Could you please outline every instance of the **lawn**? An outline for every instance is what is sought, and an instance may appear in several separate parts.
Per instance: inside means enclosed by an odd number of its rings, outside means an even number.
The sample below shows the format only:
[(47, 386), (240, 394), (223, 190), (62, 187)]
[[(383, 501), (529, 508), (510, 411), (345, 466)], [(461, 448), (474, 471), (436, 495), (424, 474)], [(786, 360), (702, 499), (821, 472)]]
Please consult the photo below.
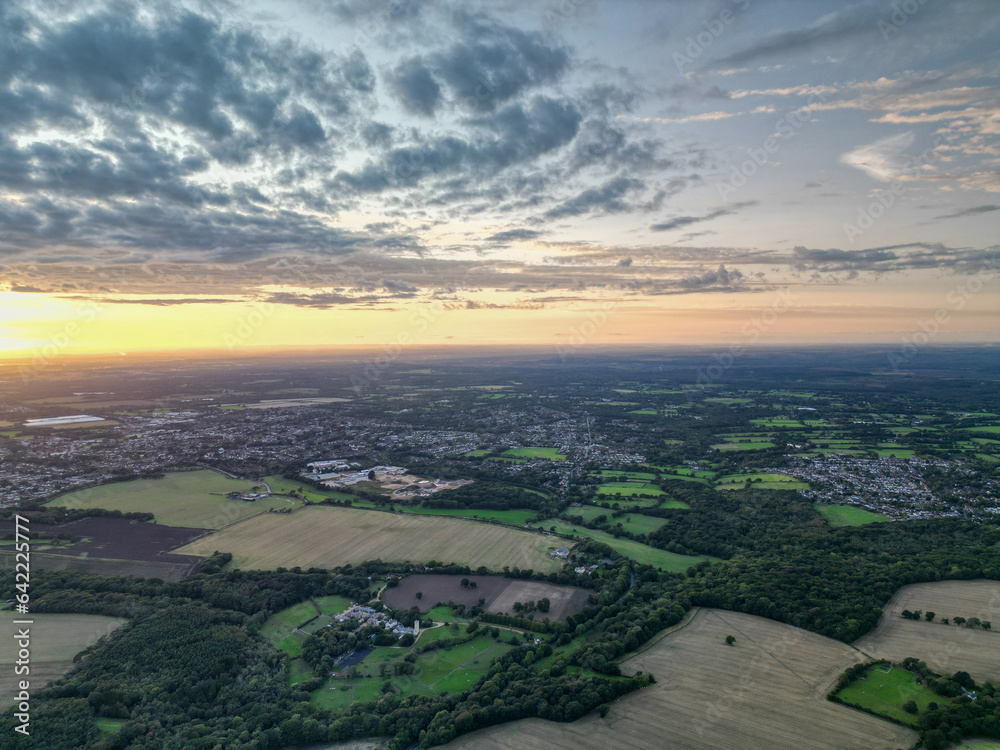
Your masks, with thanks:
[(272, 615), (262, 626), (261, 633), (266, 638), (274, 645), (287, 653), (293, 660), (301, 656), (303, 644), (307, 637), (304, 633), (293, 632), (318, 616), (319, 612), (312, 601), (307, 600), (291, 606)]
[(814, 507), (827, 521), (831, 527), (852, 526), (858, 526), (891, 520), (886, 516), (854, 506), (847, 505), (821, 504), (816, 503)]
[(322, 615), (333, 615), (343, 611), (351, 604), (350, 600), (346, 597), (335, 595), (328, 595), (330, 596), (316, 597), (314, 600), (318, 606)]
[[(911, 726), (917, 726), (920, 714), (926, 711), (929, 703), (934, 702), (946, 706), (950, 700), (934, 693), (927, 687), (916, 682), (916, 674), (894, 667), (887, 673), (879, 667), (873, 667), (867, 670), (863, 678), (856, 680), (838, 692), (837, 696), (846, 703), (870, 710), (878, 715), (886, 716)], [(903, 710), (903, 704), (911, 700), (917, 704), (918, 714), (910, 714)]]
[(118, 731), (125, 723), (125, 719), (115, 719), (103, 717), (96, 717), (95, 722), (98, 729), (105, 733), (112, 734)]
[(559, 453), (557, 448), (551, 447), (526, 447), (505, 450), (502, 455), (509, 457), (533, 459), (542, 459), (556, 461), (564, 461), (567, 455)]
[(139, 480), (107, 484), (66, 494), (49, 501), (46, 505), (82, 509), (98, 508), (128, 512), (153, 512), (156, 522), (172, 526), (215, 529), (252, 516), (264, 513), (271, 509), (284, 509), (297, 506), (294, 500), (280, 497), (273, 497), (253, 502), (245, 502), (224, 497), (228, 492), (249, 491), (257, 484), (251, 480), (233, 480), (212, 471), (200, 470), (188, 472), (173, 472), (161, 479)]

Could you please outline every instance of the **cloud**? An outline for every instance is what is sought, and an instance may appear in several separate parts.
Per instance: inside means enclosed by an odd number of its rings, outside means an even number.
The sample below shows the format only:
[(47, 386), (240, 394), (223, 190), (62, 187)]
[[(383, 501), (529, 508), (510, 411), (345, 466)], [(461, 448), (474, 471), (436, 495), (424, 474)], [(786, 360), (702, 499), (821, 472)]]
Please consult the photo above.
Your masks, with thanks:
[(730, 207), (721, 209), (717, 209), (703, 216), (681, 216), (664, 222), (651, 225), (650, 230), (654, 232), (668, 231), (681, 228), (693, 224), (712, 220), (721, 217), (735, 214), (741, 209), (757, 205), (758, 201), (747, 201), (743, 202), (735, 203)]
[(590, 188), (583, 191), (546, 212), (545, 217), (551, 219), (564, 218), (594, 212), (605, 214), (614, 213), (621, 213), (629, 210), (631, 204), (625, 200), (627, 196), (645, 187), (643, 182), (635, 179), (624, 177), (617, 177), (596, 188)]
[(547, 232), (522, 228), (517, 229), (509, 230), (496, 233), (486, 237), (486, 241), (502, 243), (533, 240), (543, 236)]
[(442, 101), (442, 93), (441, 86), (420, 58), (412, 58), (401, 63), (386, 77), (390, 87), (407, 111), (426, 116), (433, 116)]
[(960, 210), (950, 214), (942, 215), (934, 218), (941, 219), (947, 219), (978, 215), (1000, 210), (1000, 205), (982, 205)]
[(862, 146), (841, 155), (840, 161), (864, 172), (874, 179), (885, 182), (891, 181), (902, 175), (905, 169), (905, 165), (902, 157), (905, 150), (912, 145), (915, 139), (915, 134), (911, 131), (902, 133), (884, 138), (870, 144)]

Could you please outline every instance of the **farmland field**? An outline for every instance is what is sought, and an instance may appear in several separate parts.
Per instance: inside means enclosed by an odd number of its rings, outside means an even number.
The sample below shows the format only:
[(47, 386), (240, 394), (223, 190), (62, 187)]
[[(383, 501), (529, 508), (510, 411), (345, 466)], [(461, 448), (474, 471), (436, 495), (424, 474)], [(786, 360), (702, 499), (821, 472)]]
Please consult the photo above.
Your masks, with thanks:
[(827, 521), (831, 527), (850, 526), (858, 526), (872, 523), (889, 521), (890, 519), (880, 514), (856, 506), (818, 503), (813, 506)]
[[(910, 585), (899, 590), (889, 602), (877, 627), (854, 643), (856, 647), (876, 658), (882, 658), (897, 662), (911, 656), (924, 660), (932, 670), (949, 675), (961, 670), (967, 671), (977, 682), (1000, 679), (1000, 631), (976, 629), (940, 623), (941, 617), (977, 617), (1000, 628), (1000, 582), (981, 580), (940, 582)], [(899, 615), (904, 609), (935, 612), (935, 622), (907, 620)]]
[(328, 568), (378, 559), (386, 561), (419, 561), (434, 560), (499, 569), (506, 565), (545, 571), (558, 570), (562, 565), (548, 555), (549, 550), (561, 545), (538, 534), (456, 518), (410, 515), (313, 505), (292, 514), (266, 514), (250, 519), (198, 540), (176, 552), (183, 554), (210, 556), (216, 549), (234, 554), (233, 565), (240, 568), (313, 567)]
[[(38, 691), (42, 686), (66, 673), (73, 665), (73, 658), (78, 653), (127, 622), (125, 619), (92, 615), (35, 613), (31, 615), (31, 671), (30, 680), (33, 691)], [(17, 694), (17, 681), (25, 678), (15, 675), (13, 666), (17, 658), (17, 645), (14, 639), (15, 627), (10, 618), (6, 618), (4, 636), (0, 642), (0, 706), (6, 707), (14, 702)]]
[(237, 491), (248, 491), (256, 484), (250, 480), (233, 480), (208, 470), (171, 473), (161, 479), (138, 480), (108, 484), (63, 495), (52, 500), (46, 505), (73, 508), (100, 508), (125, 512), (152, 512), (159, 524), (195, 528), (219, 528), (235, 521), (275, 509), (295, 507), (293, 500), (274, 497), (254, 502), (245, 502), (225, 498), (226, 493)]
[[(690, 623), (621, 665), (624, 672), (645, 671), (656, 676), (656, 684), (613, 702), (605, 720), (595, 712), (567, 725), (532, 718), (484, 730), (457, 739), (443, 747), (448, 750), (641, 750), (653, 747), (668, 747), (672, 750), (704, 750), (708, 748), (751, 750), (887, 750), (913, 745), (916, 733), (887, 721), (826, 701), (825, 694), (839, 673), (862, 658), (847, 645), (763, 618), (716, 610), (700, 610)], [(737, 639), (734, 646), (726, 646), (723, 639), (731, 633)]]
[(526, 447), (505, 450), (503, 456), (510, 457), (532, 459), (542, 459), (556, 461), (562, 461), (567, 457), (563, 454), (559, 453), (557, 448), (551, 447)]
[[(430, 612), (437, 603), (450, 601), (472, 607), (480, 597), (486, 599), (484, 607), (487, 612), (513, 614), (513, 603), (518, 602), (537, 601), (542, 598), (548, 598), (551, 603), (550, 613), (537, 613), (536, 619), (540, 620), (547, 616), (553, 620), (561, 620), (582, 610), (586, 604), (590, 592), (585, 589), (541, 582), (510, 579), (497, 576), (466, 576), (431, 574), (419, 574), (404, 578), (396, 587), (386, 589), (381, 598), (390, 606), (397, 609), (408, 609), (413, 606), (418, 606), (422, 612)], [(476, 588), (467, 588), (460, 585), (463, 578), (476, 582)], [(419, 590), (423, 595), (419, 601), (415, 595)]]
[(722, 476), (717, 480), (716, 489), (741, 489), (747, 481), (751, 481), (753, 489), (786, 489), (793, 490), (809, 488), (809, 484), (787, 474), (775, 473), (749, 473), (745, 474), (735, 474)]
[(872, 667), (867, 670), (863, 679), (857, 679), (838, 692), (837, 696), (847, 703), (916, 727), (919, 720), (918, 715), (910, 714), (903, 710), (903, 704), (911, 700), (916, 703), (919, 713), (924, 713), (931, 702), (948, 705), (949, 700), (939, 696), (925, 685), (916, 683), (916, 674), (899, 668), (889, 668), (887, 672), (882, 668)]
[(659, 549), (630, 539), (617, 537), (605, 531), (591, 529), (555, 519), (548, 519), (535, 526), (548, 530), (554, 526), (557, 533), (586, 537), (608, 545), (621, 554), (643, 564), (648, 564), (670, 572), (684, 572), (690, 567), (703, 560), (718, 561), (717, 558), (702, 556), (686, 556)]

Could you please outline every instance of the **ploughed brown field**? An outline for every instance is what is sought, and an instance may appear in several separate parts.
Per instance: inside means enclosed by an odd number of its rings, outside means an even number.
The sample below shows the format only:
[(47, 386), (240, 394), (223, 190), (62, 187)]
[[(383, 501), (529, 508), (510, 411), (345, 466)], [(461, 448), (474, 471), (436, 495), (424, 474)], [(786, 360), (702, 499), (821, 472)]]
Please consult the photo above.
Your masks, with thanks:
[[(534, 619), (562, 620), (581, 611), (585, 607), (590, 592), (586, 589), (535, 581), (509, 579), (498, 576), (419, 574), (403, 578), (396, 587), (384, 589), (382, 600), (396, 609), (409, 609), (416, 605), (425, 614), (438, 603), (450, 601), (470, 607), (476, 604), (480, 598), (485, 598), (485, 610), (492, 613), (515, 614), (513, 607), (515, 602), (537, 601), (543, 598), (550, 599), (550, 611), (546, 613), (536, 612)], [(463, 578), (476, 582), (476, 588), (465, 588), (460, 585)], [(414, 594), (422, 591), (422, 597), (419, 601)]]
[[(978, 682), (1000, 679), (1000, 582), (984, 580), (952, 581), (916, 584), (901, 588), (888, 603), (877, 627), (854, 643), (856, 647), (875, 657), (898, 661), (911, 656), (923, 660), (935, 671), (949, 675), (965, 670)], [(991, 630), (975, 629), (953, 624), (956, 616), (967, 619), (974, 617), (991, 622)], [(934, 622), (916, 621), (901, 618), (903, 609), (935, 613)], [(948, 626), (941, 623), (943, 617), (952, 621)]]
[[(32, 524), (31, 528), (33, 539), (32, 566), (40, 570), (78, 570), (107, 575), (128, 575), (140, 577), (157, 577), (166, 580), (176, 580), (190, 573), (200, 561), (199, 557), (173, 554), (169, 550), (187, 543), (204, 532), (200, 529), (182, 528), (109, 517), (89, 517), (63, 524)], [(42, 535), (65, 535), (74, 537), (70, 544), (48, 548), (38, 549), (45, 541)], [(13, 549), (0, 547), (0, 560), (12, 565)], [(14, 523), (0, 521), (0, 535), (14, 533)]]
[[(622, 665), (626, 674), (642, 670), (655, 676), (656, 684), (613, 702), (604, 720), (595, 712), (567, 725), (533, 718), (482, 730), (459, 738), (442, 747), (449, 750), (645, 750), (656, 748), (679, 750), (887, 750), (912, 746), (917, 737), (915, 732), (867, 714), (828, 702), (825, 696), (841, 672), (863, 658), (850, 646), (780, 623), (753, 616), (704, 608), (684, 627), (673, 632)], [(733, 647), (725, 644), (726, 635), (736, 636)]]

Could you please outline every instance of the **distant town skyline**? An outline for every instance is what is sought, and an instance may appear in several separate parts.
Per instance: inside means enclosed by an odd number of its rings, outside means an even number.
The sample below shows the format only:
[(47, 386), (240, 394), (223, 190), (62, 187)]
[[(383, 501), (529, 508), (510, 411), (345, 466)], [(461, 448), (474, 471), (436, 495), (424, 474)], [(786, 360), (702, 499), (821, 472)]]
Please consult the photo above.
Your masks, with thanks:
[(0, 16), (0, 357), (180, 349), (246, 352), (263, 346), (358, 347), (527, 344), (574, 351), (591, 345), (688, 344), (730, 345), (997, 341), (1000, 337), (1000, 84), (1000, 8), (986, 0), (932, 3), (915, 0), (788, 0), (503, 2), (315, 0), (169, 0), (159, 3), (10, 0)]

